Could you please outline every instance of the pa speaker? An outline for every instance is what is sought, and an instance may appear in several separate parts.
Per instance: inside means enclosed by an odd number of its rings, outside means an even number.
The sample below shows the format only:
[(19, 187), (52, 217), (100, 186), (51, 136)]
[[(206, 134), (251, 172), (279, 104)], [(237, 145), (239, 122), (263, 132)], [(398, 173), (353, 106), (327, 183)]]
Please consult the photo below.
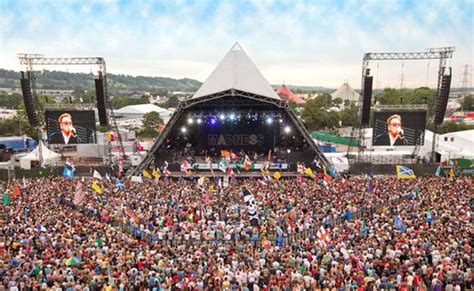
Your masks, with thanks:
[(363, 99), (362, 105), (361, 124), (364, 125), (369, 125), (370, 117), (370, 109), (371, 105), (372, 93), (373, 77), (371, 76), (365, 76), (364, 78)]
[(436, 109), (435, 114), (434, 121), (436, 125), (441, 125), (443, 122), (449, 97), (451, 80), (451, 74), (447, 75), (442, 76), (440, 89), (437, 97), (436, 104)]
[(104, 79), (101, 77), (97, 78), (99, 79), (95, 79), (96, 98), (97, 102), (97, 106), (100, 124), (102, 126), (108, 126), (108, 119), (106, 106)]
[(29, 122), (32, 127), (38, 127), (39, 125), (39, 121), (37, 112), (35, 106), (35, 101), (32, 94), (30, 77), (29, 73), (27, 78), (25, 78), (24, 73), (25, 72), (21, 72), (22, 77), (20, 81), (22, 90), (23, 98), (28, 119)]

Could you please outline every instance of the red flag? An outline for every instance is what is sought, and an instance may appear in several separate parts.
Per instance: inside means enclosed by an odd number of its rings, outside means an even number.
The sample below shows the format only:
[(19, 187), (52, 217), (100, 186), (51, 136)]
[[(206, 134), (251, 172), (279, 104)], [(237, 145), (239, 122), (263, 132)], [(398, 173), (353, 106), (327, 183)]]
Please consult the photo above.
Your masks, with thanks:
[(13, 189), (13, 196), (16, 197), (20, 194), (20, 190), (19, 186), (15, 186)]

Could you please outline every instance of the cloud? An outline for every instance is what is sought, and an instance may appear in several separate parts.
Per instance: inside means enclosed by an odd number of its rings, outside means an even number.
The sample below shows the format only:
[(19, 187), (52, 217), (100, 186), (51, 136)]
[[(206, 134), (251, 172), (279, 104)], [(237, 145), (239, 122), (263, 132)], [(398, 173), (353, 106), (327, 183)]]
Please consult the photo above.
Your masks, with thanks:
[[(355, 87), (359, 87), (361, 58), (364, 52), (397, 51), (418, 51), (430, 47), (453, 45), (458, 46), (451, 64), (455, 69), (463, 64), (472, 64), (473, 38), (472, 4), (467, 1), (424, 1), (404, 2), (392, 0), (380, 1), (260, 1), (126, 1), (21, 1), (5, 0), (0, 3), (0, 62), (4, 68), (20, 70), (16, 56), (18, 52), (37, 52), (52, 56), (105, 56), (110, 72), (175, 77), (190, 77), (203, 81), (236, 40), (240, 43), (271, 83), (279, 83), (284, 81), (288, 84), (338, 86), (346, 79)], [(400, 79), (400, 62), (379, 64), (379, 77), (387, 84), (398, 84)], [(427, 81), (412, 77), (426, 75), (426, 63), (407, 67), (407, 83), (414, 86), (423, 85)], [(399, 73), (387, 74), (385, 70)]]

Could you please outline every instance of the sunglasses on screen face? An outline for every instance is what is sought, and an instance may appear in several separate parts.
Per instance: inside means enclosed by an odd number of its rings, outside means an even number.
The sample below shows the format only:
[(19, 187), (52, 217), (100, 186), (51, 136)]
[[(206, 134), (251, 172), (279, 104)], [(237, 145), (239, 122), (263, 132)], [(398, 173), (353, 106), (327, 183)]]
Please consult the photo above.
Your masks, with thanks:
[(390, 123), (390, 125), (396, 127), (400, 127), (401, 125), (401, 123)]

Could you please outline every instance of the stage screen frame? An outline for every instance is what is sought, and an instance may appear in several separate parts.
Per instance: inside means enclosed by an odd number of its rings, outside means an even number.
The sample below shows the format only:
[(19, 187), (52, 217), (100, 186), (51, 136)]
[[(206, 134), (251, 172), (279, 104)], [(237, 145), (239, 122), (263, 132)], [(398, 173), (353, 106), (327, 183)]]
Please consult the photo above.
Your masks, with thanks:
[[(425, 110), (390, 109), (388, 110), (375, 111), (373, 117), (373, 126), (372, 145), (376, 147), (381, 146), (419, 146), (424, 144), (424, 135), (426, 127), (426, 117), (427, 111)], [(395, 144), (391, 144), (388, 131), (388, 126), (387, 122), (389, 117), (393, 116), (392, 120), (391, 120), (396, 127), (397, 115), (401, 117), (401, 127), (403, 134), (403, 140), (398, 137), (394, 140)]]
[[(96, 129), (96, 122), (94, 110), (66, 110), (46, 110), (45, 115), (47, 135), (47, 139), (49, 144), (97, 144)], [(70, 137), (68, 143), (65, 142), (61, 129), (60, 130), (59, 117), (64, 114), (68, 114), (71, 116), (72, 126), (74, 129), (75, 134)]]

